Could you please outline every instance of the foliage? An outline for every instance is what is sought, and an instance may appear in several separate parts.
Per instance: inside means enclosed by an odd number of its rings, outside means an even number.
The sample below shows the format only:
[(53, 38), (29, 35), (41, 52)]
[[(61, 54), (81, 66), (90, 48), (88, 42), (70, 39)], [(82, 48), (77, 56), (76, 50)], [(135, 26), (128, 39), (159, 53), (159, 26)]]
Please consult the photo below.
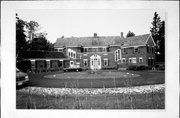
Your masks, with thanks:
[(28, 46), (26, 39), (26, 37), (24, 27), (26, 26), (26, 22), (19, 18), (17, 14), (16, 15), (16, 58), (17, 62), (21, 61), (22, 60), (21, 53), (23, 51), (27, 50)]
[(16, 65), (18, 68), (23, 69), (25, 65), (22, 64), (24, 64), (23, 61), (24, 61), (22, 55), (23, 52), (29, 50), (46, 50), (50, 51), (53, 50), (54, 45), (48, 41), (46, 37), (47, 33), (42, 32), (38, 33), (35, 31), (38, 31), (40, 29), (40, 25), (35, 21), (32, 21), (28, 22), (23, 20), (18, 17), (18, 14), (16, 14), (16, 63), (17, 61)]
[(134, 33), (129, 30), (126, 36), (126, 37), (130, 37), (135, 36), (135, 33)]
[(154, 14), (152, 25), (152, 28), (151, 26), (150, 31), (154, 40), (156, 44), (156, 61), (164, 62), (165, 60), (165, 21), (161, 21), (160, 17), (157, 13), (156, 11)]
[(30, 50), (45, 50), (52, 51), (54, 46), (53, 45), (53, 44), (48, 41), (44, 35), (40, 35), (42, 36), (37, 36), (39, 37), (35, 38), (30, 42), (29, 47)]
[(28, 31), (28, 37), (31, 41), (34, 37), (35, 39), (35, 33), (39, 28), (40, 25), (35, 21), (31, 21), (27, 23), (26, 27)]

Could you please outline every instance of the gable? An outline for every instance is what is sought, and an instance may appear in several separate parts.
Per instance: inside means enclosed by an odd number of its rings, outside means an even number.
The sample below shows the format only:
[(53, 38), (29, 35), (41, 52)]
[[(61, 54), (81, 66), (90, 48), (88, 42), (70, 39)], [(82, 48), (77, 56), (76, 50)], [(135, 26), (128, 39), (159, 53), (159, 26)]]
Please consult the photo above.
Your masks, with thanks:
[(154, 41), (154, 40), (150, 34), (146, 41), (146, 44), (152, 46), (156, 46), (155, 42)]

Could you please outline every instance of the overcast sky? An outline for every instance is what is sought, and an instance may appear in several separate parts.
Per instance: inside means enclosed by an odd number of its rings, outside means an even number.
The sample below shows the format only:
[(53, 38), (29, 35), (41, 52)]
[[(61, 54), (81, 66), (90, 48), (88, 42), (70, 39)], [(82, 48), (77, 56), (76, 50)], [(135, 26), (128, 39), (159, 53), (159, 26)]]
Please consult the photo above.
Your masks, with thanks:
[(161, 18), (161, 20), (165, 20), (165, 12), (161, 10), (146, 10), (142, 9), (138, 10), (129, 10), (131, 9), (125, 10), (79, 10), (75, 9), (77, 10), (18, 10), (17, 12), (19, 17), (24, 20), (27, 21), (33, 20), (39, 23), (42, 28), (41, 29), (42, 32), (46, 32), (48, 34), (47, 37), (50, 42), (55, 43), (58, 37), (64, 36), (66, 37), (70, 37), (75, 36), (73, 37), (93, 36), (93, 33), (97, 33), (99, 37), (100, 36), (116, 36), (120, 35), (121, 32), (123, 32), (125, 36), (129, 30), (133, 32), (137, 35), (145, 34), (150, 33), (151, 22), (153, 21), (154, 12), (157, 11)]

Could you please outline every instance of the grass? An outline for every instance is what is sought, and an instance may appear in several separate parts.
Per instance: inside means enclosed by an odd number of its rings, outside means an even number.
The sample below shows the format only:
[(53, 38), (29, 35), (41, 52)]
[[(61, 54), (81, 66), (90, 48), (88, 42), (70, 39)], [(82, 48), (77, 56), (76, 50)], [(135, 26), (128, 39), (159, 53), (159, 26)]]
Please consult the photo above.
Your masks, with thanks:
[(89, 95), (71, 95), (55, 96), (45, 95), (47, 96), (42, 95), (24, 94), (26, 93), (17, 92), (17, 106), (16, 104), (17, 109), (163, 109), (165, 108), (164, 101), (164, 92), (151, 93), (145, 94), (120, 94), (112, 95), (108, 94), (94, 95), (93, 96)]
[[(64, 95), (58, 96), (44, 95), (40, 95), (28, 93), (21, 92), (17, 90), (16, 93), (16, 108), (19, 109), (164, 109), (165, 107), (165, 91), (147, 93), (145, 94), (138, 93), (134, 94), (109, 94), (87, 95), (78, 95), (80, 94), (72, 95)], [(108, 79), (109, 78), (102, 79), (72, 79), (74, 78), (68, 79), (52, 79), (44, 78), (45, 75), (62, 73), (61, 72), (51, 73), (31, 74), (29, 75), (30, 79), (30, 83), (29, 86), (42, 87), (65, 88), (108, 88), (125, 87), (145, 85), (158, 84), (163, 84), (165, 80), (164, 73), (165, 72), (160, 72), (138, 71), (134, 71), (136, 72), (130, 71), (123, 71), (137, 74), (141, 75), (139, 77), (129, 78), (120, 78)]]
[[(128, 72), (136, 74), (138, 74), (141, 76), (131, 78), (119, 77), (114, 77), (113, 80), (111, 76), (111, 78), (97, 79), (99, 78), (93, 79), (80, 79), (82, 78), (76, 79), (72, 78), (66, 79), (54, 79), (44, 78), (45, 75), (59, 74), (63, 72), (50, 73), (32, 74), (29, 75), (30, 79), (30, 86), (47, 87), (60, 88), (64, 88), (66, 84), (67, 89), (68, 88), (72, 88), (76, 87), (81, 88), (105, 88), (120, 87), (135, 86), (148, 85), (159, 84), (163, 84), (165, 81), (165, 76), (164, 72), (158, 72), (140, 71), (125, 71), (123, 72)], [(83, 75), (85, 76), (89, 76), (88, 72), (87, 75)], [(115, 85), (114, 83), (115, 80)]]

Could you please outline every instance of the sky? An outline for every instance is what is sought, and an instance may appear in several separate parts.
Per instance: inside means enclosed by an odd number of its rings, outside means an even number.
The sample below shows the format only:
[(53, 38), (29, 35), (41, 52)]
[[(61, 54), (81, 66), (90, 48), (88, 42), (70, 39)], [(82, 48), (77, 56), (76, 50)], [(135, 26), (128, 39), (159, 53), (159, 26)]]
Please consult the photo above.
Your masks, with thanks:
[(156, 11), (159, 15), (161, 18), (161, 20), (165, 20), (165, 13), (163, 10), (153, 9), (143, 9), (135, 10), (131, 9), (117, 10), (98, 10), (94, 9), (90, 10), (77, 10), (79, 9), (72, 10), (74, 9), (68, 10), (57, 10), (59, 9), (51, 10), (37, 10), (33, 9), (31, 10), (20, 10), (16, 11), (16, 12), (20, 18), (26, 21), (30, 21), (32, 20), (38, 22), (41, 27), (42, 28), (38, 31), (41, 32), (46, 32), (47, 34), (47, 38), (51, 43), (55, 43), (57, 39), (58, 38), (63, 36), (66, 37), (80, 37), (93, 36), (94, 33), (97, 33), (99, 37), (100, 36), (120, 36), (120, 35), (122, 31), (125, 37), (126, 35), (129, 30), (133, 32), (137, 35), (140, 35), (150, 33), (151, 22), (153, 21), (154, 12)]

